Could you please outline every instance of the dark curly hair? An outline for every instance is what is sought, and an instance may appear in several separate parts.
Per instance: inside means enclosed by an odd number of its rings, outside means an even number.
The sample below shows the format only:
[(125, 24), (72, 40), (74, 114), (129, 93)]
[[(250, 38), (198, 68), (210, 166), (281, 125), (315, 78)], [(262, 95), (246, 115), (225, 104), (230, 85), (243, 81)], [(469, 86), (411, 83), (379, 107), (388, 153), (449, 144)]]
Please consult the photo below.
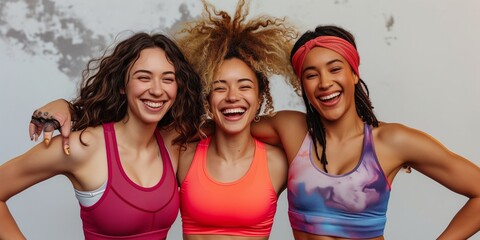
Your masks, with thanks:
[[(310, 104), (303, 89), (302, 90), (302, 96), (306, 107), (307, 123), (309, 133), (315, 141), (319, 143), (323, 148), (323, 150), (320, 157), (316, 143), (315, 145), (315, 154), (321, 162), (326, 172), (327, 172), (326, 166), (328, 163), (326, 157), (326, 138), (324, 128), (321, 121), (321, 117), (315, 109)], [(307, 31), (297, 40), (291, 52), (290, 59), (292, 59), (296, 51), (307, 42), (320, 36), (333, 36), (341, 38), (347, 41), (356, 48), (355, 39), (351, 33), (341, 27), (330, 25), (316, 27), (314, 31)], [(369, 96), (369, 91), (367, 86), (363, 80), (359, 78), (359, 82), (355, 86), (355, 104), (357, 113), (364, 122), (375, 127), (378, 127), (378, 121), (373, 111), (373, 106)]]
[(72, 108), (75, 118), (72, 130), (83, 130), (88, 127), (94, 127), (104, 123), (120, 121), (127, 113), (127, 100), (125, 95), (121, 93), (121, 89), (125, 89), (127, 77), (131, 67), (139, 57), (142, 50), (150, 48), (160, 48), (164, 50), (168, 59), (173, 65), (175, 69), (175, 75), (178, 86), (178, 90), (176, 100), (171, 108), (158, 124), (158, 128), (177, 131), (179, 136), (174, 139), (172, 143), (183, 145), (189, 141), (199, 132), (199, 120), (203, 114), (201, 93), (202, 85), (199, 77), (182, 53), (176, 43), (163, 34), (150, 34), (141, 32), (134, 35), (116, 45), (112, 52), (105, 51), (101, 57), (90, 60), (83, 74), (78, 97), (73, 101)]

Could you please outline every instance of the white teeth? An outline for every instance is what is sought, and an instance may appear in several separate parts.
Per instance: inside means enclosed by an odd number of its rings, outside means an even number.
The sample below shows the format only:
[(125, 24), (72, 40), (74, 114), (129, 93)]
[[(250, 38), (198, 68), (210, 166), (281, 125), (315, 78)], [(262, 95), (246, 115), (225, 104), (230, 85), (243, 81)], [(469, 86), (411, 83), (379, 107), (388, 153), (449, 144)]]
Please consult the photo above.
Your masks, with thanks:
[(226, 109), (221, 112), (224, 114), (230, 114), (239, 113), (243, 113), (246, 111), (242, 108), (234, 108), (232, 109)]
[(162, 106), (163, 104), (163, 102), (158, 102), (144, 101), (144, 105), (145, 104), (150, 107), (154, 108), (158, 108)]
[(325, 101), (332, 99), (340, 95), (340, 93), (338, 92), (334, 93), (333, 93), (327, 96), (324, 96), (320, 98), (320, 100)]

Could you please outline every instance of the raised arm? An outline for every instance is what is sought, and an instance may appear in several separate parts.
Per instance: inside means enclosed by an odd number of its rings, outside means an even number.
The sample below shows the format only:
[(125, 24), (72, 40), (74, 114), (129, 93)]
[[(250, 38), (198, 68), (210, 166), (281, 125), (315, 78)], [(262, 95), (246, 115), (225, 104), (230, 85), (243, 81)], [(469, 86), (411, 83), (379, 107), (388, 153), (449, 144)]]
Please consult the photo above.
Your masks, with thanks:
[(396, 149), (405, 163), (453, 191), (469, 198), (467, 202), (458, 212), (445, 230), (437, 239), (467, 239), (480, 230), (480, 169), (478, 166), (464, 158), (450, 151), (444, 146), (432, 137), (420, 131), (400, 125), (396, 125), (391, 130), (389, 135), (394, 136), (392, 143), (392, 149)]
[(69, 137), (71, 129), (71, 112), (70, 103), (62, 98), (57, 100), (53, 101), (34, 111), (31, 121), (29, 125), (29, 132), (31, 140), (37, 141), (40, 136), (43, 132), (44, 143), (48, 146), (52, 138), (54, 130), (59, 130), (62, 136), (62, 143), (65, 154), (69, 155)]

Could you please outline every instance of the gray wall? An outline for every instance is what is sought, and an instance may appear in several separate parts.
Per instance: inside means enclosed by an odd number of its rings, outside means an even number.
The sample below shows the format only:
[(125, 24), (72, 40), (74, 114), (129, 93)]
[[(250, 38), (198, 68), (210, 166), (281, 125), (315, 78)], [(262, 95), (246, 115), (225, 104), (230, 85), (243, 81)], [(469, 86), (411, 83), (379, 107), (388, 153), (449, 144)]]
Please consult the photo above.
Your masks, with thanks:
[[(276, 16), (286, 16), (303, 31), (320, 24), (337, 24), (351, 30), (356, 36), (361, 59), (360, 69), (362, 77), (368, 84), (377, 115), (382, 121), (402, 123), (429, 133), (449, 148), (479, 165), (480, 105), (480, 14), (480, 2), (475, 0), (404, 0), (400, 1), (386, 0), (296, 0), (266, 0), (252, 2), (251, 15), (267, 13)], [(114, 37), (129, 30), (159, 31), (172, 29), (180, 21), (193, 18), (201, 12), (200, 2), (196, 0), (164, 1), (147, 0), (139, 2), (106, 0), (101, 1), (1, 0), (0, 5), (0, 71), (1, 75), (0, 104), (2, 134), (0, 140), (0, 164), (18, 155), (35, 144), (29, 141), (27, 128), (30, 116), (34, 109), (53, 99), (70, 98), (75, 95), (77, 81), (86, 59), (98, 55), (100, 50), (113, 42)], [(433, 239), (443, 230), (455, 213), (466, 201), (465, 197), (457, 195), (414, 170), (411, 174), (399, 173), (393, 185), (385, 237), (389, 239)], [(69, 181), (64, 177), (56, 177), (26, 190), (7, 202), (22, 230), (29, 239), (83, 239), (79, 217), (79, 208)], [(282, 193), (271, 239), (289, 239), (291, 235), (287, 214), (286, 194)], [(302, 109), (299, 99), (282, 86), (273, 86), (277, 109)], [(211, 0), (214, 5), (232, 12), (236, 1)], [(180, 216), (171, 231), (168, 239), (181, 239)], [(480, 239), (479, 233), (471, 239)]]

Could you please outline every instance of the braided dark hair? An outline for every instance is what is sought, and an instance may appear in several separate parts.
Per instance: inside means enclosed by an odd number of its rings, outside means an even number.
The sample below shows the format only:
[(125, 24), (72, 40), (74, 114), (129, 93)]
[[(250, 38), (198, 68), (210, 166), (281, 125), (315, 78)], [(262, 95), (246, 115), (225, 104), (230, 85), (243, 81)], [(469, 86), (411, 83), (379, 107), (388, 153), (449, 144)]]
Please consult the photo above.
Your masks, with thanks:
[[(325, 172), (328, 172), (326, 166), (328, 163), (326, 156), (326, 135), (324, 127), (322, 123), (320, 114), (312, 107), (307, 98), (305, 92), (302, 87), (302, 95), (306, 108), (306, 116), (308, 131), (315, 143), (319, 142), (323, 149), (320, 156), (317, 144), (314, 144), (315, 153), (318, 159), (320, 160)], [(373, 106), (369, 97), (369, 91), (367, 86), (363, 80), (359, 78), (359, 82), (355, 86), (355, 104), (357, 113), (364, 122), (374, 127), (378, 127), (378, 121), (373, 111)], [(342, 28), (331, 25), (317, 26), (314, 31), (308, 31), (304, 33), (294, 45), (293, 50), (292, 48), (290, 59), (292, 59), (296, 51), (308, 41), (320, 36), (332, 36), (339, 37), (346, 40), (356, 48), (354, 36), (349, 32)]]

